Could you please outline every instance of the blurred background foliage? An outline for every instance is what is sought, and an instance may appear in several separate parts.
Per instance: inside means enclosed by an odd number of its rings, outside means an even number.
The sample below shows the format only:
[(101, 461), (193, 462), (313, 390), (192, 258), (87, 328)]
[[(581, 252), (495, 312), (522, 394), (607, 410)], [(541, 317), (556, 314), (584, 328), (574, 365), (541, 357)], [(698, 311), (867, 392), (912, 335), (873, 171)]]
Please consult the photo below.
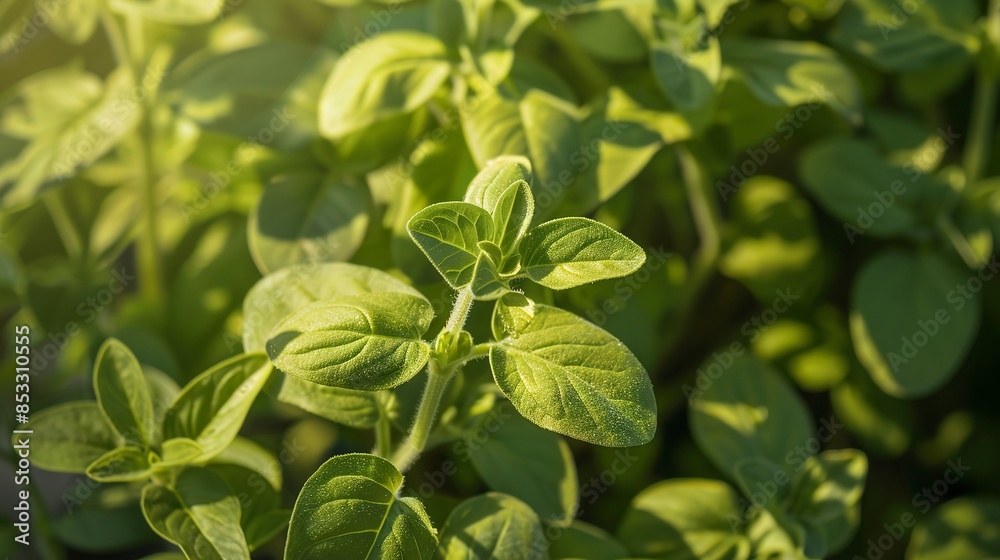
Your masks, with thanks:
[[(883, 558), (968, 558), (1000, 555), (998, 519), (1000, 417), (995, 406), (1000, 290), (996, 281), (974, 282), (1000, 236), (1000, 143), (995, 143), (1000, 7), (972, 0), (759, 0), (415, 0), (398, 4), (352, 0), (216, 0), (1, 0), (0, 10), (0, 294), (8, 365), (14, 324), (32, 324), (36, 374), (32, 386), (33, 410), (89, 395), (94, 354), (105, 337), (119, 337), (146, 363), (183, 384), (214, 363), (241, 351), (242, 299), (262, 274), (308, 260), (355, 262), (388, 270), (420, 288), (443, 314), (452, 295), (404, 232), (407, 218), (428, 203), (458, 198), (483, 162), (507, 152), (530, 157), (541, 218), (584, 213), (621, 231), (648, 250), (648, 265), (631, 277), (555, 294), (538, 287), (533, 299), (557, 302), (611, 331), (637, 353), (658, 389), (659, 435), (593, 504), (581, 490), (581, 519), (614, 533), (632, 497), (656, 481), (686, 477), (728, 479), (692, 434), (687, 397), (713, 365), (729, 368), (727, 354), (740, 347), (774, 367), (807, 405), (809, 416), (843, 423), (823, 449), (859, 448), (870, 462), (858, 531), (835, 558), (855, 558), (909, 511), (921, 521), (912, 542), (891, 546)], [(49, 501), (50, 516), (39, 528), (40, 549), (53, 558), (134, 558), (158, 548), (138, 514), (134, 489), (102, 487), (67, 516), (64, 496), (78, 492), (80, 477), (35, 473)], [(272, 391), (258, 401), (242, 433), (279, 453), (293, 439), (303, 447), (285, 467), (285, 505), (321, 461), (332, 454), (370, 449), (368, 435), (277, 402)], [(426, 501), (438, 527), (459, 498), (485, 490), (477, 471), (465, 468)], [(582, 485), (610, 469), (617, 452), (569, 441)], [(925, 512), (915, 499), (959, 459), (972, 468)], [(948, 317), (932, 335), (924, 325), (942, 308)], [(420, 465), (438, 465), (449, 456), (446, 449), (427, 454)], [(418, 466), (408, 478), (416, 488), (426, 473)], [(780, 424), (785, 409), (761, 405)], [(4, 367), (3, 387), (13, 387), (13, 368)], [(475, 315), (473, 328), (486, 332), (486, 316)], [(907, 356), (907, 338), (920, 349)]]

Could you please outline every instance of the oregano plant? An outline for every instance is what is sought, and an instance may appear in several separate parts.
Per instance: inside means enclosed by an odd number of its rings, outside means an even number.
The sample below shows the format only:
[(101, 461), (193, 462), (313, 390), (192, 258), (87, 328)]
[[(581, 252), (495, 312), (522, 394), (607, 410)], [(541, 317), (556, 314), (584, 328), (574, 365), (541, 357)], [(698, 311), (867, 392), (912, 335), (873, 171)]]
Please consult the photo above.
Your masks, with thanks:
[[(533, 224), (534, 205), (529, 167), (523, 158), (505, 157), (490, 162), (470, 183), (464, 201), (435, 203), (413, 214), (406, 227), (411, 237), (456, 294), (448, 317), (435, 337), (425, 337), (434, 319), (433, 305), (422, 296), (380, 271), (344, 264), (330, 271), (321, 300), (299, 300), (299, 307), (272, 326), (265, 347), (274, 367), (286, 375), (286, 383), (312, 384), (333, 389), (344, 397), (394, 388), (421, 374), (427, 378), (414, 417), (402, 441), (390, 442), (391, 430), (377, 430), (376, 454), (335, 457), (322, 465), (302, 490), (291, 518), (286, 558), (430, 557), (439, 540), (419, 500), (399, 497), (404, 474), (426, 448), (438, 419), (439, 406), (450, 384), (471, 360), (488, 359), (497, 386), (521, 416), (545, 429), (594, 444), (613, 447), (637, 446), (652, 440), (656, 429), (656, 404), (650, 381), (641, 363), (619, 340), (586, 320), (553, 306), (534, 302), (516, 289), (521, 281), (532, 281), (557, 290), (630, 274), (643, 265), (646, 255), (639, 246), (609, 227), (588, 218), (563, 218)], [(496, 524), (516, 523), (525, 529), (486, 535), (484, 544), (529, 551), (541, 529), (537, 515), (515, 498), (498, 494), (484, 511), (496, 511)], [(474, 306), (491, 306), (491, 340), (477, 341), (464, 327)], [(464, 550), (447, 531), (439, 537), (449, 554), (462, 557)], [(463, 532), (467, 522), (456, 511), (446, 527)], [(252, 291), (248, 306), (267, 296)]]

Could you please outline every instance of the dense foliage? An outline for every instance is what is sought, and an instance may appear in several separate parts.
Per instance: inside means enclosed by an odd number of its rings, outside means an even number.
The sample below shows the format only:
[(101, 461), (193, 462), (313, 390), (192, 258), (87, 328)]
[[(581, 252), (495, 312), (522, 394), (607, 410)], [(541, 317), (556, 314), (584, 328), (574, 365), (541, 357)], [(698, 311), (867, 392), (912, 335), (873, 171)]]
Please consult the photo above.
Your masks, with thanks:
[[(1000, 557), (1000, 494), (994, 341), (1000, 333), (995, 241), (1000, 239), (1000, 151), (993, 141), (1000, 74), (1000, 0), (426, 0), (379, 2), (368, 0), (0, 0), (0, 295), (8, 365), (30, 341), (31, 373), (4, 366), (5, 428), (30, 430), (31, 547), (15, 542), (17, 514), (3, 525), (0, 553), (48, 558), (250, 559), (479, 558), (550, 560), (837, 558), (944, 560)], [(15, 434), (3, 457), (15, 472), (24, 435)]]

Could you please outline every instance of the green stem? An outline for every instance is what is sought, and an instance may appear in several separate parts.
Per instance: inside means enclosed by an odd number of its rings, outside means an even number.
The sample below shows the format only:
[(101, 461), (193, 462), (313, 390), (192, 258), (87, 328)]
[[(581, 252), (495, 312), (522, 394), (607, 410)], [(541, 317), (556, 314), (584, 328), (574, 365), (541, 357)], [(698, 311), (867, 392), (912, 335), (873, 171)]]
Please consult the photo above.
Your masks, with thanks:
[(386, 458), (390, 457), (392, 453), (391, 430), (391, 423), (389, 418), (386, 414), (382, 413), (377, 421), (375, 434), (376, 440), (375, 454), (381, 457)]
[(57, 232), (65, 248), (68, 255), (73, 259), (77, 259), (82, 255), (83, 249), (83, 245), (80, 234), (75, 225), (58, 192), (49, 192), (43, 198), (44, 202), (48, 210)]
[(688, 328), (688, 324), (702, 291), (714, 274), (717, 266), (721, 248), (721, 227), (722, 221), (711, 191), (711, 185), (697, 161), (687, 148), (682, 145), (677, 147), (677, 153), (682, 179), (699, 237), (699, 246), (691, 266), (691, 272), (684, 288), (685, 294), (673, 325), (667, 336), (664, 346), (668, 356), (672, 355), (683, 334)]
[(981, 259), (977, 256), (965, 237), (950, 219), (945, 215), (939, 214), (935, 220), (935, 224), (939, 232), (947, 238), (968, 267), (972, 269), (977, 269), (981, 267), (983, 263)]
[[(982, 178), (986, 168), (988, 154), (991, 146), (993, 129), (996, 113), (996, 106), (998, 91), (997, 69), (989, 66), (995, 62), (991, 56), (986, 56), (986, 62), (981, 63), (978, 70), (969, 127), (970, 137), (965, 149), (964, 166), (966, 178), (966, 187), (972, 186)], [(986, 16), (986, 40), (989, 44), (983, 46), (983, 52), (995, 51), (1000, 43), (1000, 0), (991, 0)]]
[(466, 320), (473, 304), (474, 298), (470, 290), (467, 288), (459, 291), (454, 307), (442, 332), (447, 333), (453, 336), (458, 334), (464, 326)]
[(114, 14), (107, 10), (102, 10), (101, 15), (101, 23), (106, 35), (113, 55), (118, 65), (134, 70), (124, 34), (119, 23), (115, 18)]
[(428, 364), (428, 379), (418, 409), (416, 418), (407, 438), (392, 456), (392, 463), (402, 472), (408, 470), (423, 451), (427, 443), (442, 398), (449, 383), (457, 368), (453, 367), (442, 370), (433, 356)]
[(162, 301), (165, 292), (161, 264), (156, 193), (157, 179), (153, 163), (153, 155), (150, 146), (152, 135), (148, 118), (144, 114), (140, 128), (140, 156), (142, 160), (143, 177), (142, 186), (142, 202), (144, 214), (144, 227), (141, 234), (138, 256), (140, 272), (140, 289), (149, 301)]

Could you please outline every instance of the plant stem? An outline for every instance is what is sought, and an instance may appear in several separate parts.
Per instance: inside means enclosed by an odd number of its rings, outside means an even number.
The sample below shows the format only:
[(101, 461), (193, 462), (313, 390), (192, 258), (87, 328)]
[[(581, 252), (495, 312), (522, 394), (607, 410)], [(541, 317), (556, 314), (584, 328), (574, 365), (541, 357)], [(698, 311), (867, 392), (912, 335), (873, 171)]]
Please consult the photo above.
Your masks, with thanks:
[(668, 356), (672, 355), (674, 348), (688, 327), (687, 323), (692, 315), (700, 295), (705, 286), (712, 277), (716, 269), (721, 247), (721, 218), (716, 204), (710, 192), (711, 186), (698, 162), (686, 147), (678, 146), (677, 153), (682, 179), (692, 212), (699, 239), (699, 246), (691, 267), (691, 272), (684, 288), (685, 294), (673, 326), (668, 334), (664, 347)]
[[(985, 170), (992, 139), (992, 132), (996, 114), (996, 105), (998, 90), (997, 69), (989, 66), (995, 61), (987, 55), (987, 61), (980, 64), (978, 70), (969, 127), (970, 137), (965, 150), (964, 165), (967, 188), (980, 180)], [(991, 0), (986, 16), (986, 38), (987, 44), (982, 47), (984, 51), (996, 50), (1000, 41), (1000, 0)]]
[(392, 453), (391, 430), (391, 422), (386, 414), (382, 411), (375, 427), (376, 429), (375, 433), (376, 441), (375, 454), (381, 457), (386, 458), (390, 457)]
[(428, 364), (428, 379), (418, 409), (416, 418), (407, 438), (392, 456), (392, 462), (401, 473), (407, 471), (423, 451), (427, 443), (442, 398), (450, 380), (457, 368), (452, 367), (441, 370), (436, 359), (432, 357)]
[(51, 219), (68, 255), (73, 259), (77, 259), (82, 255), (83, 247), (80, 235), (62, 200), (57, 192), (49, 192), (43, 198), (44, 202), (49, 212)]
[(974, 270), (982, 266), (983, 262), (975, 253), (965, 237), (950, 219), (945, 215), (939, 214), (935, 220), (935, 224), (939, 232), (947, 238), (968, 267)]
[[(401, 472), (405, 472), (421, 454), (426, 446), (441, 400), (452, 377), (461, 367), (460, 363), (441, 364), (444, 357), (432, 351), (428, 364), (428, 379), (416, 413), (416, 418), (406, 439), (392, 456), (392, 462)], [(446, 325), (439, 334), (436, 340), (447, 334), (454, 338), (463, 328), (474, 301), (471, 291), (463, 288), (459, 293)]]
[(161, 262), (156, 193), (157, 179), (152, 159), (153, 155), (150, 147), (151, 137), (150, 122), (144, 113), (140, 127), (140, 150), (143, 170), (142, 199), (145, 226), (142, 230), (138, 256), (140, 272), (140, 288), (149, 301), (162, 301), (164, 290)]
[(101, 15), (101, 23), (106, 35), (113, 55), (118, 65), (128, 68), (134, 72), (134, 67), (127, 48), (124, 34), (114, 14), (107, 10), (102, 10)]
[(447, 322), (442, 332), (453, 335), (457, 335), (463, 327), (473, 304), (474, 298), (470, 290), (464, 289), (459, 292), (454, 306)]

